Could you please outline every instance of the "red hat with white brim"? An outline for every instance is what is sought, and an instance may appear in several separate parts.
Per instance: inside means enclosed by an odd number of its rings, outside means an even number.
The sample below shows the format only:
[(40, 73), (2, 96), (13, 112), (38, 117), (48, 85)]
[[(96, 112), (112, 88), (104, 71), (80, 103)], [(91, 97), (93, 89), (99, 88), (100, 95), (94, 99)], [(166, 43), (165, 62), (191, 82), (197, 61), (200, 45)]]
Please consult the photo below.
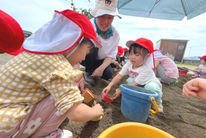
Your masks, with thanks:
[(147, 64), (152, 65), (150, 66), (154, 69), (155, 68), (154, 53), (153, 54), (154, 51), (153, 44), (151, 40), (144, 38), (140, 38), (134, 41), (133, 40), (127, 41), (126, 46), (129, 47), (133, 44), (137, 44), (147, 49), (150, 54), (150, 55), (146, 62)]
[(0, 11), (0, 50), (2, 50), (2, 51), (12, 55), (17, 55), (22, 52), (22, 44), (24, 40), (24, 33), (21, 27), (17, 21), (12, 17), (6, 13), (1, 10)]
[(53, 19), (40, 28), (37, 32), (33, 33), (29, 38), (27, 38), (23, 44), (23, 48), (28, 52), (40, 54), (58, 54), (63, 53), (74, 47), (79, 41), (82, 37), (84, 37), (90, 39), (95, 46), (98, 47), (102, 47), (96, 36), (95, 30), (94, 29), (89, 19), (85, 16), (81, 14), (71, 10), (65, 10), (61, 12), (57, 11), (56, 10)]
[(145, 48), (150, 52), (148, 53), (153, 53), (154, 49), (152, 41), (148, 39), (144, 38), (140, 38), (134, 41), (132, 40), (127, 41), (126, 46), (130, 47), (132, 44), (137, 44)]

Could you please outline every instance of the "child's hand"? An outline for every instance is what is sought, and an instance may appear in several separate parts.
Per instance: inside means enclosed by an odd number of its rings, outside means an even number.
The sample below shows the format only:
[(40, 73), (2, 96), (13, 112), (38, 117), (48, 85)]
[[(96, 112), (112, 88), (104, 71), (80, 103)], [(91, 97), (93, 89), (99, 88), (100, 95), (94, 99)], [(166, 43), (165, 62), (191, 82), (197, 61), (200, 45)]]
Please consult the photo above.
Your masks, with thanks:
[(119, 97), (121, 93), (121, 91), (117, 91), (113, 94), (112, 98), (113, 100)]
[(79, 88), (82, 93), (84, 92), (84, 86), (85, 82), (83, 76), (79, 82)]
[(107, 95), (111, 88), (112, 87), (108, 86), (107, 87), (103, 89), (102, 94), (103, 94)]
[(104, 111), (101, 105), (99, 104), (97, 104), (92, 107), (95, 111), (97, 115), (95, 116), (97, 117), (101, 116), (105, 113), (103, 113)]
[(197, 78), (198, 79), (193, 79), (189, 81), (185, 84), (184, 83), (183, 89), (183, 93), (182, 93), (183, 95), (188, 97), (191, 96), (197, 97), (201, 99), (206, 99), (206, 81), (205, 79)]

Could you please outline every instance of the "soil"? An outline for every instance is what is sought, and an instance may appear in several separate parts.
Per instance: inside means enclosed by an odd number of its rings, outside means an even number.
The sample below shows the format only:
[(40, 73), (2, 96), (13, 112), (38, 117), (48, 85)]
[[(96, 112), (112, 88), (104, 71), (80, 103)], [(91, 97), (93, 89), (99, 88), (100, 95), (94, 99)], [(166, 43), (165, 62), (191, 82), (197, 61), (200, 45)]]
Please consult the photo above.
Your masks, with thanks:
[[(166, 85), (163, 84), (163, 102), (164, 112), (155, 114), (155, 115), (150, 113), (146, 123), (153, 126), (163, 130), (178, 138), (206, 138), (206, 101), (197, 98), (191, 97), (189, 98), (182, 96), (182, 87), (184, 83), (192, 78), (188, 76), (184, 76), (179, 78), (178, 84)], [(84, 123), (79, 123), (66, 120), (62, 123), (61, 128), (66, 129), (72, 131), (73, 135), (77, 137), (84, 138), (96, 138), (106, 129), (111, 126), (123, 122), (127, 122), (131, 120), (128, 120), (122, 115), (120, 107), (121, 105), (121, 97), (120, 97), (111, 103), (106, 103), (101, 101), (101, 92), (103, 89), (110, 82), (103, 80), (99, 80), (96, 86), (94, 87), (88, 84), (84, 86), (88, 88), (94, 93), (96, 101), (102, 105), (104, 109), (104, 114), (103, 118), (99, 121), (93, 122), (95, 121), (91, 121)], [(5, 64), (8, 60), (12, 58), (12, 56), (5, 54), (0, 54), (0, 64)], [(118, 85), (111, 90), (113, 93), (119, 85)], [(125, 79), (119, 83), (121, 84), (125, 82)]]
[[(184, 76), (179, 78), (179, 82), (176, 84), (167, 85), (163, 84), (163, 102), (164, 112), (155, 114), (155, 115), (150, 113), (146, 123), (153, 126), (163, 130), (172, 135), (178, 138), (201, 138), (206, 137), (206, 101), (198, 99), (193, 97), (189, 98), (182, 96), (182, 87), (184, 83), (192, 78), (188, 76)], [(74, 136), (82, 138), (97, 138), (99, 134), (107, 128), (111, 126), (123, 122), (127, 122), (131, 120), (128, 120), (122, 115), (120, 107), (121, 105), (121, 97), (120, 97), (111, 103), (106, 103), (101, 101), (101, 92), (106, 85), (110, 81), (100, 80), (95, 87), (88, 85), (84, 86), (90, 88), (95, 95), (96, 101), (102, 105), (104, 109), (104, 114), (103, 118), (99, 121), (95, 122), (91, 121), (86, 123), (78, 123), (67, 120), (65, 120), (61, 126), (63, 129), (67, 129), (73, 132)], [(114, 87), (111, 91), (115, 91), (116, 87)], [(120, 84), (125, 83), (124, 79)]]

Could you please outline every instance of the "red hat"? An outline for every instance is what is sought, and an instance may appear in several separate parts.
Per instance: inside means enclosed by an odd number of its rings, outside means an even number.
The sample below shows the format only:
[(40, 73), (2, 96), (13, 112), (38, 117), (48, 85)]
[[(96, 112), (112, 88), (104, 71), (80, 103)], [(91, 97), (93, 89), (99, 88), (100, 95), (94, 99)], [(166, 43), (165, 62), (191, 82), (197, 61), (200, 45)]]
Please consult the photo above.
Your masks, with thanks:
[(130, 40), (131, 41), (127, 41), (126, 46), (130, 47), (133, 43), (134, 45), (134, 43), (139, 45), (145, 48), (150, 52), (148, 53), (152, 53), (154, 50), (152, 41), (148, 39), (144, 38), (140, 38), (134, 41)]
[(94, 30), (93, 26), (88, 18), (82, 14), (79, 13), (71, 10), (65, 10), (60, 12), (56, 10), (52, 20), (47, 23), (25, 40), (23, 46), (25, 50), (32, 53), (43, 54), (58, 54), (63, 53), (74, 47), (83, 37), (90, 39), (94, 44), (95, 46), (102, 47), (96, 36), (95, 30)]
[(7, 53), (14, 55), (16, 55), (22, 52), (22, 44), (24, 40), (24, 33), (21, 27), (15, 19), (6, 13), (1, 10), (0, 11), (0, 50), (1, 50)]
[(206, 59), (206, 55), (205, 55), (201, 57), (199, 58), (201, 59)]
[(124, 51), (128, 51), (128, 48), (123, 48)]
[(123, 55), (124, 50), (123, 49), (121, 46), (118, 46), (118, 53), (119, 55)]

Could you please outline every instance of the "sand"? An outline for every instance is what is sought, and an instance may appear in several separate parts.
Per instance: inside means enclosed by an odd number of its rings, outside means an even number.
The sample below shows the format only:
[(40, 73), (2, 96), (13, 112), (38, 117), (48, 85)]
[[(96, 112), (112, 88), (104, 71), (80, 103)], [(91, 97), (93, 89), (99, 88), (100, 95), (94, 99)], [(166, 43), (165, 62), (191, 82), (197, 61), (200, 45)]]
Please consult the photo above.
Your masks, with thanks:
[[(155, 115), (150, 113), (146, 123), (153, 126), (161, 129), (165, 131), (178, 138), (202, 138), (206, 137), (206, 101), (198, 99), (193, 97), (189, 98), (182, 96), (182, 87), (184, 83), (192, 78), (188, 76), (186, 77), (180, 77), (178, 84), (169, 86), (163, 84), (163, 99), (164, 113), (159, 113)], [(75, 136), (82, 138), (97, 138), (99, 134), (109, 127), (118, 123), (124, 122), (128, 122), (130, 120), (125, 119), (121, 112), (120, 108), (121, 104), (121, 97), (120, 97), (111, 103), (105, 103), (101, 101), (101, 92), (108, 83), (108, 81), (100, 80), (97, 85), (93, 87), (87, 84), (88, 85), (84, 86), (90, 88), (95, 95), (96, 101), (102, 105), (104, 109), (104, 115), (101, 121), (95, 122), (91, 121), (86, 123), (79, 123), (66, 120), (62, 123), (61, 128), (71, 130)], [(0, 64), (5, 64), (8, 60), (12, 58), (12, 56), (5, 54), (0, 55)], [(113, 92), (118, 85), (111, 90)], [(123, 81), (120, 83), (124, 83), (124, 79)]]
[[(178, 84), (174, 85), (174, 84), (168, 86), (163, 84), (163, 99), (164, 113), (158, 113), (155, 115), (150, 113), (146, 124), (148, 124), (163, 130), (178, 138), (201, 138), (206, 137), (206, 101), (198, 99), (193, 97), (189, 98), (182, 96), (182, 87), (184, 83), (191, 79), (191, 77), (180, 77)], [(100, 97), (102, 89), (106, 86), (108, 82), (103, 80), (98, 82), (97, 86), (93, 87), (89, 85), (85, 85), (92, 90), (95, 95), (96, 101), (100, 103), (104, 108), (104, 115), (101, 121), (96, 122), (78, 123), (67, 120), (65, 120), (61, 126), (63, 129), (67, 129), (73, 132), (74, 135), (83, 138), (96, 138), (103, 131), (107, 128), (118, 123), (131, 121), (126, 119), (125, 119), (121, 112), (120, 105), (121, 107), (121, 97), (117, 99), (111, 103), (105, 103), (101, 101)], [(114, 91), (116, 87), (114, 87), (112, 91)], [(124, 84), (124, 81), (120, 82)]]

